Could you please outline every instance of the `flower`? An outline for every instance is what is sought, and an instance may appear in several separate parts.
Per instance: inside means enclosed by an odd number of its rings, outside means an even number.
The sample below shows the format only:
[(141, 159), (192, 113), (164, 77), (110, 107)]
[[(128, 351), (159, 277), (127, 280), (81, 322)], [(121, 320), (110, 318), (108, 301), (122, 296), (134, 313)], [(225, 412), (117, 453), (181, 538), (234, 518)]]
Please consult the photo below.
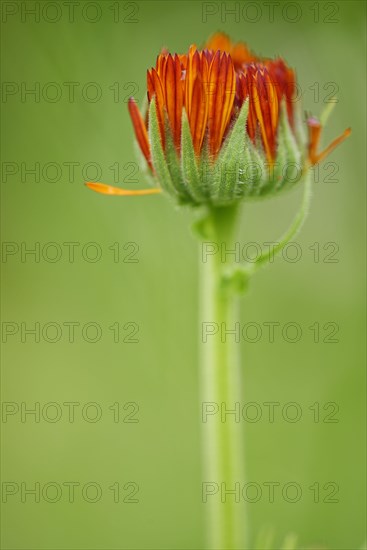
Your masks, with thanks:
[(130, 98), (128, 106), (136, 137), (145, 165), (157, 186), (151, 189), (135, 191), (120, 189), (96, 183), (87, 183), (90, 188), (103, 193), (121, 195), (147, 194), (165, 191), (179, 203), (225, 205), (244, 198), (267, 196), (288, 188), (303, 179), (309, 168), (319, 162), (351, 133), (348, 128), (322, 152), (318, 153), (322, 124), (314, 117), (307, 118), (308, 140), (304, 137), (295, 73), (282, 59), (261, 58), (252, 53), (244, 43), (233, 44), (225, 34), (217, 33), (211, 37), (202, 51), (191, 45), (187, 54), (173, 55), (163, 50), (157, 59), (155, 67), (147, 71), (147, 86), (148, 108), (143, 116), (134, 99)]

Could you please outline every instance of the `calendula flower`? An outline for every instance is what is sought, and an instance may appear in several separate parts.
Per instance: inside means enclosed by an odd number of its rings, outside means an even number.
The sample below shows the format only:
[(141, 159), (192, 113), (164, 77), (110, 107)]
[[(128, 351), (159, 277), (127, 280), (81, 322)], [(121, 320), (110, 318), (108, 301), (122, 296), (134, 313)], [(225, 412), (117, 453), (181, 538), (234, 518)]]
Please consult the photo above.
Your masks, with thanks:
[(350, 132), (349, 128), (319, 154), (318, 149), (322, 126), (314, 116), (307, 119), (308, 139), (304, 134), (304, 125), (301, 118), (300, 103), (297, 99), (295, 73), (283, 60), (256, 57), (243, 43), (233, 44), (225, 34), (218, 33), (210, 38), (202, 51), (191, 45), (187, 54), (173, 55), (164, 50), (157, 58), (156, 65), (147, 72), (147, 90), (148, 106), (145, 113), (141, 113), (134, 99), (130, 98), (128, 106), (137, 141), (146, 166), (157, 187), (136, 191), (116, 188), (96, 183), (88, 183), (90, 188), (106, 194), (127, 195), (149, 194), (165, 191), (179, 203), (223, 205), (245, 198), (267, 196), (288, 188), (302, 180), (310, 167), (324, 159)]

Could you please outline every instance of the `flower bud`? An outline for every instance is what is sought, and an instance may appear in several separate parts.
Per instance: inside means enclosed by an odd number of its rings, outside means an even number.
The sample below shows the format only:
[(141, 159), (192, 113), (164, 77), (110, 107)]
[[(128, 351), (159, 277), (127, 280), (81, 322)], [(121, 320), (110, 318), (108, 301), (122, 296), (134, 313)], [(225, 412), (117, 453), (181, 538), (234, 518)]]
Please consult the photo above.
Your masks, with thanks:
[[(232, 44), (226, 35), (217, 32), (202, 51), (191, 45), (187, 55), (172, 55), (164, 50), (157, 58), (156, 66), (147, 72), (148, 105), (146, 114), (142, 115), (133, 99), (129, 99), (129, 110), (138, 144), (148, 171), (157, 186), (145, 193), (164, 191), (180, 204), (221, 206), (252, 198), (271, 196), (291, 187), (303, 180), (310, 166), (319, 162), (350, 134), (349, 128), (322, 153), (317, 152), (322, 125), (314, 118), (308, 119), (309, 141), (305, 141), (299, 105), (295, 99), (296, 81), (294, 71), (281, 59), (260, 58), (251, 53), (245, 44)], [(94, 183), (95, 190), (111, 194), (113, 189), (108, 185), (108, 191)]]

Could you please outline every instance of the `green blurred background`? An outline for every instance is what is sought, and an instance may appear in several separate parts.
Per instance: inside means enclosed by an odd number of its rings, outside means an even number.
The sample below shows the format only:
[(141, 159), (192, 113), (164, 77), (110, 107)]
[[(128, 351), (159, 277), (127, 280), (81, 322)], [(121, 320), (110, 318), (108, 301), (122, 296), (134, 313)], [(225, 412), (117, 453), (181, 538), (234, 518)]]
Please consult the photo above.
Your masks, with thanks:
[[(297, 482), (303, 495), (297, 503), (288, 503), (276, 492), (275, 503), (269, 503), (265, 489), (260, 501), (248, 505), (251, 528), (251, 547), (262, 529), (273, 530), (277, 548), (288, 532), (297, 532), (301, 548), (358, 549), (365, 538), (364, 314), (365, 94), (365, 2), (275, 2), (273, 22), (266, 2), (215, 3), (162, 1), (76, 3), (73, 18), (67, 2), (2, 2), (2, 146), (3, 238), (8, 255), (3, 255), (3, 369), (2, 479), (3, 483), (2, 547), (8, 549), (192, 549), (205, 547), (203, 523), (205, 506), (201, 501), (199, 384), (198, 380), (198, 246), (189, 229), (192, 213), (175, 209), (165, 197), (117, 198), (95, 195), (82, 185), (87, 178), (130, 187), (145, 186), (141, 173), (133, 173), (135, 159), (132, 130), (125, 99), (133, 94), (141, 104), (145, 94), (145, 75), (162, 46), (183, 53), (191, 43), (201, 44), (214, 30), (225, 30), (236, 40), (246, 40), (259, 55), (283, 55), (297, 71), (305, 109), (318, 115), (336, 90), (339, 101), (324, 136), (325, 143), (351, 125), (352, 137), (327, 160), (333, 164), (320, 168), (309, 219), (297, 240), (303, 257), (294, 263), (280, 259), (257, 276), (241, 306), (241, 323), (256, 322), (264, 329), (259, 342), (241, 342), (246, 402), (258, 402), (264, 414), (258, 423), (243, 422), (247, 452), (247, 478), (263, 487), (263, 482)], [(275, 241), (292, 218), (300, 198), (300, 189), (276, 199), (244, 206), (239, 241)], [(298, 323), (302, 329), (301, 340), (290, 344), (278, 332), (274, 343), (269, 343), (263, 322)], [(299, 422), (286, 422), (279, 411), (288, 402), (297, 402), (303, 414)], [(94, 344), (82, 338), (82, 326), (96, 322), (102, 334)], [(21, 482), (29, 489), (38, 482), (45, 493), (38, 503), (22, 489)], [(336, 344), (324, 342), (328, 321), (339, 325)], [(269, 422), (263, 402), (280, 402), (274, 423)], [(82, 486), (97, 483), (103, 495), (93, 504), (94, 488), (82, 498)], [(21, 322), (29, 328), (40, 322), (40, 342), (23, 332)], [(42, 411), (38, 423), (32, 415), (21, 416), (21, 407), (34, 408), (36, 402)], [(331, 491), (328, 481), (339, 485), (337, 503), (322, 502)], [(334, 423), (324, 422), (330, 401), (339, 407)], [(22, 247), (41, 247), (39, 262), (31, 255), (21, 256)], [(138, 502), (122, 502), (135, 488), (129, 482), (139, 485)], [(68, 502), (67, 482), (77, 482), (74, 503)], [(337, 243), (336, 262), (324, 262), (333, 248), (324, 248), (329, 243)], [(66, 402), (76, 402), (74, 422), (69, 422)], [(320, 483), (320, 502), (314, 502), (310, 485)], [(320, 342), (315, 344), (310, 326), (320, 323)], [(319, 402), (321, 422), (315, 422), (310, 406)], [(76, 322), (74, 343), (69, 342), (67, 323)], [(76, 243), (74, 262), (70, 261), (66, 243)], [(118, 482), (121, 500), (116, 504), (111, 486)], [(120, 323), (120, 342), (114, 342), (113, 323)], [(96, 249), (86, 243), (96, 243), (102, 258), (92, 263)], [(137, 342), (125, 342), (138, 325)], [(26, 11), (34, 7), (40, 12), (39, 21)], [(55, 486), (44, 485), (53, 482), (63, 489), (59, 501)], [(24, 173), (38, 162), (37, 175)], [(40, 97), (23, 92), (36, 86)], [(111, 246), (121, 251), (117, 263)], [(93, 326), (87, 330), (87, 338), (94, 339)], [(317, 245), (321, 253), (318, 262), (313, 254)], [(102, 174), (97, 174), (90, 162), (99, 165)], [(91, 423), (98, 409), (103, 417)], [(119, 403), (120, 421), (113, 420)], [(101, 92), (100, 100), (93, 102), (96, 90)], [(240, 10), (235, 17), (225, 10)]]

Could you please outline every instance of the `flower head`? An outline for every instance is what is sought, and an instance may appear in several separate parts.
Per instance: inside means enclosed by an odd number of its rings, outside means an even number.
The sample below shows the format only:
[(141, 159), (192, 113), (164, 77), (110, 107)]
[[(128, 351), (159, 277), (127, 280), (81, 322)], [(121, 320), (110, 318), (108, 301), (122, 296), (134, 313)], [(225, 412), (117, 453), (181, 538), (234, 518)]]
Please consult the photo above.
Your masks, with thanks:
[[(308, 141), (304, 136), (299, 104), (296, 95), (296, 79), (294, 70), (288, 67), (284, 60), (257, 57), (243, 43), (233, 44), (225, 34), (217, 33), (211, 37), (202, 51), (191, 45), (187, 54), (173, 55), (163, 50), (157, 59), (156, 65), (147, 72), (148, 109), (143, 115), (132, 97), (128, 105), (138, 145), (147, 168), (156, 181), (158, 187), (145, 191), (150, 193), (164, 190), (181, 203), (222, 205), (244, 198), (269, 195), (290, 187), (302, 179), (309, 167), (319, 162), (350, 134), (349, 128), (322, 153), (317, 151), (321, 132), (321, 124), (314, 116), (307, 119)], [(114, 188), (100, 184), (89, 184), (96, 190), (114, 195)], [(118, 190), (115, 194), (133, 194), (133, 191)]]

